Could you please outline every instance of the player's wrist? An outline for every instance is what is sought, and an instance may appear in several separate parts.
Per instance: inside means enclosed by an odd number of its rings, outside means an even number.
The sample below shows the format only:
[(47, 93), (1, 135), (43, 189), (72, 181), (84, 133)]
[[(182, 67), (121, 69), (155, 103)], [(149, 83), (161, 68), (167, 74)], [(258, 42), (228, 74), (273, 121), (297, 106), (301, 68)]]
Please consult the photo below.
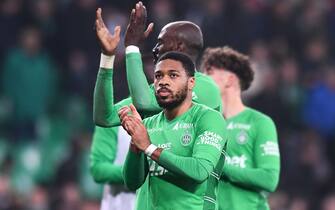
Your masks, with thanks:
[(135, 144), (132, 142), (130, 142), (130, 149), (132, 152), (137, 154), (141, 152), (141, 150), (137, 148)]
[(133, 53), (140, 53), (140, 50), (138, 46), (136, 45), (129, 45), (125, 48), (125, 52), (126, 54)]
[(151, 156), (151, 159), (157, 162), (158, 160), (159, 162), (159, 159), (163, 150), (162, 148), (157, 148), (153, 153)]
[(113, 68), (115, 56), (113, 55), (107, 55), (103, 53), (101, 53), (100, 60), (100, 68), (112, 69)]
[(155, 150), (159, 149), (158, 148), (156, 145), (152, 144), (151, 144), (149, 145), (148, 145), (144, 151), (145, 154), (149, 157), (151, 157)]

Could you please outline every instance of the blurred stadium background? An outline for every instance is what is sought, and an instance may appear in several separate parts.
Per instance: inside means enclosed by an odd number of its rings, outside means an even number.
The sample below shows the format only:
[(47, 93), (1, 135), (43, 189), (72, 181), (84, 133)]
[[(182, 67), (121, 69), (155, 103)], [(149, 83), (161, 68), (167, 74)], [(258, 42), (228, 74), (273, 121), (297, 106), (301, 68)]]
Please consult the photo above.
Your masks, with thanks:
[[(129, 0), (1, 0), (0, 5), (0, 188), (0, 209), (33, 210), (85, 210), (98, 209), (101, 196), (101, 186), (95, 184), (89, 173), (89, 152), (93, 129), (92, 114), (93, 89), (99, 62), (99, 49), (93, 29), (96, 7), (102, 7), (105, 21), (109, 28), (121, 25), (124, 33), (130, 11), (137, 1)], [(153, 66), (151, 60), (151, 51), (158, 33), (167, 22), (178, 20), (190, 20), (200, 25), (204, 34), (206, 47), (228, 45), (250, 55), (256, 72), (256, 79), (251, 90), (246, 93), (245, 98), (247, 104), (271, 116), (278, 126), (282, 163), (280, 184), (277, 191), (270, 196), (270, 203), (273, 210), (335, 210), (335, 182), (334, 178), (335, 156), (335, 6), (334, 0), (152, 0), (144, 2), (148, 9), (149, 21), (155, 22), (155, 30), (147, 42), (143, 52), (149, 80)], [(120, 100), (128, 95), (125, 73), (124, 48), (122, 44), (118, 49), (115, 76), (116, 99)]]

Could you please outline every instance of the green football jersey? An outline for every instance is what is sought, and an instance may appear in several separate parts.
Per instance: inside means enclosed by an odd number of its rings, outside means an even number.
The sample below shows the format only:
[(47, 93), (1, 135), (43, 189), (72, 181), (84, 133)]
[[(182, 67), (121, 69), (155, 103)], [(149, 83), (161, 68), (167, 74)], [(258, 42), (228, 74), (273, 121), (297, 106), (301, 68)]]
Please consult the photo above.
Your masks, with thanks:
[[(153, 85), (150, 86), (147, 81), (143, 71), (143, 66), (140, 53), (126, 53), (127, 74), (127, 78), (131, 96), (117, 103), (114, 103), (113, 72), (113, 68), (99, 68), (94, 94), (94, 119), (96, 124), (105, 127), (117, 126), (121, 124), (117, 113), (120, 108), (133, 102), (143, 118), (157, 113), (162, 110), (158, 105), (155, 97)], [(219, 89), (211, 78), (197, 71), (195, 75), (196, 84), (193, 91), (192, 100), (197, 103), (203, 104), (221, 112), (222, 106)], [(142, 190), (141, 193), (137, 192), (138, 196), (137, 203), (139, 207), (138, 209), (144, 210), (148, 202), (146, 199), (141, 199), (148, 194)], [(103, 151), (111, 149), (110, 145), (100, 145), (96, 144), (96, 151)], [(108, 173), (102, 169), (105, 167), (101, 167), (101, 174)], [(107, 146), (107, 148), (99, 148), (102, 146)], [(100, 172), (94, 176), (100, 175)]]
[[(209, 183), (216, 181), (210, 177), (217, 177), (219, 180), (220, 172), (214, 170), (217, 165), (222, 154), (223, 147), (226, 141), (225, 122), (221, 114), (203, 105), (195, 104), (183, 114), (170, 121), (165, 118), (163, 112), (146, 119), (143, 121), (148, 131), (152, 144), (164, 149), (162, 152), (158, 163), (148, 158), (141, 159), (148, 164), (136, 164), (131, 157), (136, 155), (129, 153), (124, 166), (124, 173), (125, 183), (130, 182), (134, 185), (138, 185), (138, 183), (134, 183), (134, 178), (138, 180), (138, 174), (147, 174), (138, 181), (144, 183), (138, 192), (139, 200), (141, 196), (150, 198), (143, 202), (148, 202), (148, 209), (159, 210), (173, 210), (178, 209), (199, 210), (203, 210), (207, 201), (215, 205), (210, 209), (215, 209), (216, 198), (215, 193), (218, 184)], [(140, 169), (138, 165), (145, 165)], [(137, 161), (141, 161), (139, 156)], [(138, 169), (133, 169), (135, 165)]]
[(119, 127), (105, 128), (100, 127), (96, 125), (93, 136), (91, 149), (90, 156), (90, 167), (91, 173), (95, 181), (99, 183), (106, 183), (121, 184), (123, 183), (122, 172), (122, 165), (113, 164), (115, 160), (117, 153), (117, 149), (118, 131)]
[(272, 120), (267, 116), (251, 108), (247, 108), (237, 115), (226, 120), (228, 137), (227, 156), (223, 172), (222, 180), (220, 180), (218, 197), (220, 210), (265, 210), (269, 209), (267, 198), (269, 192), (273, 192), (278, 184), (280, 167), (280, 157), (277, 139), (277, 135), (275, 126)]

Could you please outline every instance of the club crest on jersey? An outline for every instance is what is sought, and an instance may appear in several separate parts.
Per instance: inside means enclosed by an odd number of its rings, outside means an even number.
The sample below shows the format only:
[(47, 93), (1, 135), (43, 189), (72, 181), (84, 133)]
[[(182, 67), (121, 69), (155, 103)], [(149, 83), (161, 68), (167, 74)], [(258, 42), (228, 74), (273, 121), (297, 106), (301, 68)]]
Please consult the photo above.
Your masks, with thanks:
[(246, 131), (245, 130), (241, 130), (237, 135), (236, 139), (237, 143), (242, 144), (246, 144), (248, 140), (248, 135)]
[(191, 143), (192, 139), (192, 136), (188, 130), (187, 129), (183, 135), (182, 135), (181, 139), (181, 143), (183, 146), (187, 146)]

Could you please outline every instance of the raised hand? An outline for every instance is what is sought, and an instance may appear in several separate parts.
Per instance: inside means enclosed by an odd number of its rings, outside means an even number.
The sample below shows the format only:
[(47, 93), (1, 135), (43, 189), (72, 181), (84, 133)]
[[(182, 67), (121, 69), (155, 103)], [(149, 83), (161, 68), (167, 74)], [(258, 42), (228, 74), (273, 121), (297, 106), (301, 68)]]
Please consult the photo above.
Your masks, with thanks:
[(141, 1), (136, 4), (135, 9), (132, 9), (131, 13), (130, 18), (129, 24), (128, 24), (125, 36), (125, 43), (124, 43), (126, 47), (130, 45), (140, 46), (142, 43), (148, 36), (152, 31), (154, 26), (151, 22), (146, 29), (147, 16), (147, 12), (145, 7)]
[(101, 46), (102, 52), (103, 54), (108, 55), (114, 55), (117, 47), (120, 40), (120, 35), (121, 27), (117, 25), (114, 29), (114, 34), (111, 34), (108, 29), (105, 25), (101, 15), (102, 11), (99, 7), (96, 12), (96, 20), (95, 22), (96, 34)]
[(132, 144), (136, 146), (136, 148), (140, 150), (140, 151), (144, 151), (150, 144), (150, 140), (146, 129), (142, 121), (141, 117), (137, 111), (134, 105), (131, 104), (129, 107), (127, 106), (121, 108), (118, 113), (121, 121), (121, 124), (123, 127), (132, 138)]

